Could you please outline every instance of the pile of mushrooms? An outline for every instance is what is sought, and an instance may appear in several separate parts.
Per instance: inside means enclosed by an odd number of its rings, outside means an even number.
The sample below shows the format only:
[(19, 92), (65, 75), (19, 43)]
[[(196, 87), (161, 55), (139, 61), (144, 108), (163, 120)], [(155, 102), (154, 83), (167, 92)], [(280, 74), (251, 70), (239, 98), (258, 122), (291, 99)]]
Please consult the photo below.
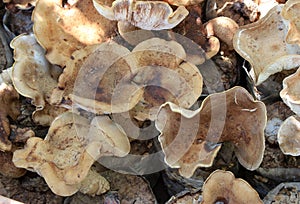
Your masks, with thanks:
[[(191, 178), (198, 167), (212, 167), (215, 159), (223, 144), (228, 143), (234, 146), (234, 152), (240, 164), (248, 170), (256, 170), (262, 162), (265, 148), (265, 139), (264, 132), (267, 120), (265, 103), (255, 99), (244, 87), (236, 86), (219, 93), (211, 93), (201, 102), (201, 106), (197, 109), (205, 80), (205, 70), (199, 66), (220, 51), (220, 43), (224, 43), (230, 51), (235, 50), (252, 65), (251, 73), (256, 85), (260, 84), (273, 74), (285, 70), (295, 69), (300, 66), (300, 0), (290, 0), (284, 5), (277, 5), (258, 21), (239, 28), (233, 20), (225, 17), (213, 18), (204, 25), (205, 33), (211, 49), (201, 50), (202, 55), (191, 56), (183, 44), (170, 37), (157, 37), (150, 31), (171, 29), (180, 24), (190, 14), (185, 6), (196, 4), (201, 1), (170, 1), (88, 0), (84, 1), (38, 0), (33, 11), (34, 34), (23, 34), (14, 38), (10, 45), (14, 50), (14, 63), (10, 72), (2, 75), (0, 87), (0, 100), (7, 105), (0, 108), (0, 151), (11, 151), (12, 145), (9, 139), (10, 128), (7, 116), (15, 119), (19, 114), (18, 106), (14, 104), (19, 100), (19, 94), (30, 99), (35, 107), (32, 117), (36, 124), (50, 127), (45, 138), (33, 135), (28, 138), (24, 147), (14, 150), (12, 160), (15, 166), (36, 172), (43, 177), (51, 190), (56, 194), (62, 196), (70, 196), (78, 191), (91, 195), (99, 195), (109, 190), (109, 182), (102, 176), (90, 168), (100, 158), (106, 156), (124, 157), (131, 151), (130, 136), (111, 114), (128, 113), (132, 119), (139, 122), (152, 121), (159, 132), (158, 141), (164, 155), (164, 161), (169, 167), (178, 169), (180, 175), (186, 178)], [(215, 171), (206, 181), (203, 187), (203, 203), (229, 202), (244, 203), (262, 203), (257, 194), (244, 180), (235, 179), (231, 172)], [(278, 132), (278, 141), (283, 153), (300, 156), (300, 74), (299, 70), (283, 80), (283, 89), (280, 93), (281, 99), (297, 114), (285, 120)], [(133, 42), (131, 38), (127, 43), (115, 40), (114, 31), (125, 28), (146, 31), (146, 35)], [(247, 196), (234, 192), (238, 188), (246, 191)], [(217, 197), (211, 198), (212, 192), (216, 192)]]

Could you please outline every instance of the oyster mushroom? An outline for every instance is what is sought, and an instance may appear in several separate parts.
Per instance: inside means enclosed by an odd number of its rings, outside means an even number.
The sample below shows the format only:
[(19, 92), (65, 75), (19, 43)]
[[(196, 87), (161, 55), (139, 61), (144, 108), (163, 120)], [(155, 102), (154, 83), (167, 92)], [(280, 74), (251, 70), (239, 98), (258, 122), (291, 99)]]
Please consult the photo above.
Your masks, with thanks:
[[(122, 156), (128, 153), (130, 148), (126, 139), (126, 135), (118, 134), (117, 130), (123, 133), (120, 129), (113, 128), (115, 124), (111, 124), (104, 120), (103, 124), (98, 124), (102, 131), (95, 131), (94, 123), (91, 125), (89, 120), (74, 113), (66, 112), (57, 117), (52, 123), (44, 140), (37, 137), (33, 137), (28, 139), (24, 149), (16, 150), (13, 156), (13, 161), (16, 166), (37, 172), (44, 178), (50, 188), (56, 195), (67, 196), (74, 194), (80, 189), (84, 192), (90, 192), (93, 194), (106, 191), (108, 185), (104, 178), (97, 178), (101, 180), (94, 185), (100, 184), (101, 188), (92, 187), (91, 189), (85, 185), (90, 183), (89, 172), (90, 168), (96, 159), (102, 156), (107, 155)], [(118, 151), (122, 145), (124, 151), (121, 153)], [(98, 116), (93, 121), (103, 117), (109, 119), (105, 116)], [(114, 129), (113, 133), (109, 132), (112, 129)], [(110, 144), (110, 149), (106, 144)], [(87, 178), (89, 181), (83, 181)]]
[(300, 115), (300, 69), (298, 69), (295, 73), (287, 77), (283, 80), (283, 88), (280, 92), (280, 96), (284, 102), (288, 106), (290, 107), (292, 111), (296, 113), (298, 115)]
[(202, 103), (201, 107), (194, 111), (185, 110), (169, 102), (161, 106), (155, 124), (157, 128), (161, 133), (159, 140), (165, 155), (165, 160), (168, 165), (173, 168), (179, 168), (179, 173), (185, 177), (191, 177), (197, 167), (206, 167), (211, 166), (222, 142), (231, 142), (235, 147), (235, 153), (240, 163), (249, 170), (256, 170), (262, 162), (265, 145), (264, 130), (266, 123), (266, 109), (264, 104), (258, 101), (254, 101), (251, 95), (243, 87), (234, 87), (222, 93), (217, 93), (209, 95)]
[(231, 203), (246, 204), (251, 203), (256, 204), (263, 203), (258, 194), (245, 180), (239, 178), (235, 178), (233, 174), (229, 171), (217, 170), (210, 174), (210, 175), (206, 180), (203, 186), (202, 191), (203, 191), (202, 196), (202, 200), (201, 204), (222, 203)]
[[(52, 64), (56, 64), (64, 67), (74, 51), (81, 49), (88, 45), (98, 44), (103, 42), (110, 38), (115, 33), (116, 27), (116, 23), (109, 21), (97, 12), (93, 5), (92, 0), (62, 1), (64, 0), (39, 0), (37, 3), (32, 15), (32, 19), (34, 23), (33, 29), (38, 41), (46, 51), (46, 57)], [(106, 1), (109, 5), (113, 1)]]
[(300, 44), (300, 19), (299, 21), (300, 15), (300, 1), (298, 0), (288, 0), (285, 4), (282, 10), (281, 14), (285, 19), (289, 21), (289, 29), (286, 37), (286, 41), (291, 44), (295, 44), (296, 42), (299, 46)]
[(99, 13), (108, 19), (114, 21), (126, 21), (130, 23), (135, 26), (145, 30), (156, 30), (171, 29), (180, 23), (189, 13), (187, 9), (183, 6), (179, 6), (174, 12), (168, 3), (160, 1), (143, 1), (121, 0), (116, 0), (113, 2), (111, 7), (104, 5), (97, 0), (93, 0), (93, 4)]
[(287, 34), (288, 26), (286, 21), (280, 14), (284, 5), (277, 5), (270, 10), (266, 16), (254, 23), (240, 27), (234, 36), (233, 43), (234, 49), (245, 59), (252, 65), (252, 69), (250, 73), (256, 84), (258, 85), (267, 79), (271, 75), (284, 70), (289, 70), (298, 67), (300, 64), (300, 46), (293, 44), (288, 44), (285, 39)]
[(56, 80), (51, 73), (53, 69), (57, 69), (49, 63), (45, 57), (45, 52), (41, 46), (37, 42), (33, 34), (27, 35), (23, 34), (18, 36), (11, 41), (11, 46), (14, 50), (14, 56), (15, 62), (13, 65), (12, 76), (12, 80), (17, 91), (22, 95), (33, 99), (32, 103), (35, 105), (37, 110), (41, 110), (44, 108), (46, 101), (50, 96), (52, 91), (57, 84)]
[(281, 150), (284, 154), (295, 156), (299, 156), (300, 154), (300, 116), (290, 116), (282, 123), (278, 131), (278, 136), (277, 134), (279, 146)]

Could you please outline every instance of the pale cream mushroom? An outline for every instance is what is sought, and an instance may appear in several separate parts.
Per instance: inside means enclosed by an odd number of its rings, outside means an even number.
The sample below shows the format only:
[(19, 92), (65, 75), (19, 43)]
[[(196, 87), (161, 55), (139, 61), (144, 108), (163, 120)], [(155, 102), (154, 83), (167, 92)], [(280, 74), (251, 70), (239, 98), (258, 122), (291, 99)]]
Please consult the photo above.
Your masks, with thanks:
[(57, 68), (49, 63), (45, 57), (45, 52), (43, 48), (38, 44), (33, 34), (27, 35), (23, 34), (18, 36), (11, 41), (11, 46), (14, 50), (14, 56), (15, 62), (13, 65), (12, 75), (12, 79), (14, 86), (19, 93), (24, 96), (33, 99), (32, 103), (35, 105), (37, 110), (42, 110), (44, 107), (46, 102), (50, 97), (52, 91), (57, 83), (55, 78), (52, 74), (52, 70)]
[(291, 44), (297, 43), (299, 46), (300, 44), (300, 1), (298, 0), (288, 0), (285, 4), (282, 10), (281, 14), (285, 19), (289, 21), (289, 29), (286, 37), (286, 41)]
[(263, 202), (260, 198), (258, 194), (251, 186), (251, 185), (244, 180), (239, 178), (235, 178), (234, 174), (230, 171), (216, 170), (208, 177), (204, 183), (202, 190), (202, 200), (201, 204), (214, 204), (219, 203), (242, 204), (263, 204)]
[(240, 163), (246, 168), (250, 170), (254, 170), (258, 168), (262, 161), (265, 147), (264, 130), (266, 123), (266, 110), (265, 105), (261, 102), (253, 100), (252, 96), (243, 87), (235, 87), (221, 93), (210, 94), (202, 103), (201, 107), (193, 112), (179, 107), (171, 103), (167, 103), (162, 105), (155, 122), (156, 127), (161, 133), (159, 140), (165, 155), (165, 161), (170, 167), (179, 168), (179, 173), (185, 177), (191, 177), (197, 167), (206, 167), (211, 166), (222, 142), (230, 142), (234, 144), (235, 148), (235, 153)]
[(286, 105), (287, 104), (290, 108), (290, 109), (298, 115), (300, 115), (300, 70), (299, 67), (295, 74), (293, 74), (287, 77), (283, 80), (283, 88), (280, 92), (280, 96)]
[(278, 139), (279, 146), (282, 152), (287, 155), (298, 156), (300, 155), (300, 116), (290, 116), (282, 123), (278, 131), (277, 139)]
[[(92, 0), (62, 1), (64, 0), (39, 0), (37, 3), (32, 15), (32, 19), (34, 23), (33, 28), (35, 34), (38, 41), (46, 51), (46, 56), (50, 63), (60, 65), (63, 69), (65, 66), (67, 61), (69, 61), (73, 52), (86, 46), (101, 43), (107, 40), (115, 34), (116, 27), (116, 23), (108, 20), (99, 14), (93, 6)], [(107, 3), (111, 4), (113, 0), (108, 0)]]
[(110, 20), (115, 21), (126, 21), (130, 23), (135, 26), (145, 30), (156, 30), (171, 29), (180, 23), (189, 13), (187, 9), (183, 6), (179, 6), (174, 12), (168, 3), (161, 1), (144, 1), (122, 0), (116, 0), (113, 2), (111, 7), (104, 5), (102, 1), (97, 0), (93, 0), (94, 5), (98, 12), (105, 17)]
[(252, 69), (250, 72), (257, 86), (258, 85), (267, 79), (271, 75), (284, 70), (289, 70), (298, 67), (300, 64), (300, 47), (295, 44), (288, 44), (286, 40), (286, 35), (288, 31), (288, 26), (286, 20), (281, 15), (283, 5), (277, 5), (270, 10), (266, 16), (256, 22), (240, 27), (234, 36), (233, 43), (234, 49), (245, 59), (252, 65)]

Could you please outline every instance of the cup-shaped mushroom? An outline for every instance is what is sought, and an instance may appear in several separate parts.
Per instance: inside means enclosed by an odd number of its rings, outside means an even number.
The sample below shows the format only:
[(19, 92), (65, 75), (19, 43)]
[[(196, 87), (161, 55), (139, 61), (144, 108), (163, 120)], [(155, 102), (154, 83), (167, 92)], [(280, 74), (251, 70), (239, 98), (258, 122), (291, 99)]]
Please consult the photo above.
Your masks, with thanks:
[(300, 115), (300, 69), (298, 69), (295, 73), (287, 77), (283, 80), (283, 88), (280, 92), (280, 96), (286, 105), (287, 104), (290, 108), (290, 109), (298, 115)]
[[(33, 12), (32, 19), (34, 23), (33, 29), (38, 41), (46, 51), (46, 57), (52, 64), (56, 64), (64, 67), (67, 61), (69, 61), (73, 52), (86, 46), (101, 43), (105, 41), (115, 34), (116, 27), (116, 23), (110, 21), (99, 14), (93, 5), (92, 0), (85, 0), (87, 1), (80, 0), (76, 1), (71, 6), (70, 1), (56, 0), (42, 0), (37, 2), (36, 6)], [(113, 1), (105, 1), (109, 4)]]
[(32, 99), (33, 106), (34, 104), (37, 110), (40, 110), (44, 108), (46, 101), (50, 96), (52, 91), (57, 84), (56, 80), (52, 77), (51, 72), (55, 67), (49, 63), (45, 56), (45, 52), (43, 48), (39, 45), (35, 38), (36, 37), (32, 34), (27, 35), (23, 34), (18, 36), (11, 41), (11, 46), (14, 50), (14, 56), (15, 62), (13, 66), (12, 74), (12, 78), (14, 86), (19, 93), (24, 96)]
[(234, 87), (224, 92), (211, 94), (203, 101), (200, 108), (194, 111), (187, 110), (179, 107), (171, 103), (167, 103), (161, 106), (155, 124), (157, 128), (161, 133), (159, 140), (165, 155), (165, 160), (168, 165), (175, 168), (179, 168), (179, 173), (185, 177), (191, 177), (197, 167), (204, 167), (211, 166), (222, 142), (230, 142), (234, 144), (235, 148), (235, 153), (240, 163), (246, 168), (250, 170), (254, 170), (258, 168), (262, 161), (265, 146), (264, 131), (266, 124), (266, 110), (265, 105), (261, 102), (255, 101), (249, 93), (243, 87)]
[(297, 43), (296, 44), (300, 45), (300, 2), (299, 0), (290, 0), (286, 2), (282, 10), (281, 14), (285, 19), (289, 21), (289, 29), (286, 37), (286, 41), (291, 44)]
[(288, 31), (288, 23), (280, 14), (284, 5), (277, 5), (270, 10), (267, 15), (260, 19), (256, 22), (240, 27), (234, 36), (233, 43), (234, 49), (245, 59), (252, 65), (252, 69), (250, 73), (257, 85), (263, 82), (271, 75), (284, 70), (289, 70), (298, 67), (300, 64), (300, 49), (299, 45), (286, 43), (286, 35)]
[(111, 7), (103, 5), (102, 1), (97, 0), (93, 0), (94, 5), (98, 12), (102, 15), (108, 19), (118, 21), (126, 21), (130, 23), (135, 26), (145, 30), (156, 30), (171, 29), (177, 25), (187, 16), (189, 12), (184, 6), (179, 6), (173, 13), (173, 10), (168, 3), (161, 1), (144, 1), (122, 0), (116, 0), (113, 2)]
[(298, 156), (300, 155), (300, 117), (298, 116), (290, 116), (282, 123), (278, 131), (278, 136), (277, 134), (279, 146), (282, 152), (287, 155)]
[(210, 174), (210, 175), (206, 180), (203, 186), (202, 191), (202, 200), (201, 204), (223, 203), (242, 204), (254, 203), (257, 204), (263, 204), (263, 203), (258, 194), (251, 186), (251, 185), (244, 180), (239, 178), (235, 178), (232, 172), (220, 170), (217, 170)]

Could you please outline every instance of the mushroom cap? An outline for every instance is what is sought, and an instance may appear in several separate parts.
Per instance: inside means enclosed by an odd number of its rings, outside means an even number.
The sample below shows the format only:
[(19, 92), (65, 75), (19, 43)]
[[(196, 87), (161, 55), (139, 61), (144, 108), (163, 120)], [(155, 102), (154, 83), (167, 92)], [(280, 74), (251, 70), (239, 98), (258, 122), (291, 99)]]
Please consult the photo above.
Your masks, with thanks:
[(180, 23), (189, 13), (187, 9), (183, 6), (179, 6), (174, 12), (168, 3), (160, 1), (143, 1), (121, 0), (115, 0), (110, 7), (104, 5), (98, 0), (93, 0), (94, 5), (98, 12), (105, 17), (111, 20), (122, 21), (127, 21), (133, 25), (142, 29), (147, 30), (156, 30), (171, 29)]
[(202, 200), (201, 204), (221, 203), (244, 204), (252, 203), (254, 204), (263, 203), (258, 194), (245, 180), (239, 178), (235, 178), (232, 172), (220, 170), (216, 170), (208, 177), (204, 183), (202, 190)]
[(68, 110), (62, 107), (58, 107), (50, 105), (47, 102), (43, 110), (37, 110), (33, 112), (32, 117), (33, 120), (36, 124), (44, 126), (50, 126), (54, 119), (61, 114), (62, 114)]
[(280, 96), (286, 105), (287, 104), (290, 108), (290, 109), (298, 115), (300, 115), (300, 70), (299, 67), (295, 74), (293, 74), (287, 77), (283, 80), (283, 88), (280, 92)]
[[(56, 64), (64, 67), (74, 51), (78, 50), (88, 45), (102, 43), (108, 39), (115, 33), (116, 27), (116, 23), (108, 20), (99, 14), (93, 6), (92, 0), (81, 0), (75, 1), (75, 3), (71, 5), (62, 0), (39, 0), (37, 3), (32, 15), (32, 19), (34, 23), (33, 28), (35, 34), (38, 41), (46, 51), (46, 57), (52, 64)], [(107, 3), (112, 3), (112, 1), (108, 0)]]
[(271, 75), (284, 70), (289, 70), (299, 66), (300, 64), (300, 46), (293, 44), (288, 44), (286, 41), (286, 36), (288, 28), (286, 20), (280, 15), (283, 5), (277, 5), (270, 10), (266, 16), (256, 22), (240, 27), (234, 36), (233, 43), (234, 49), (245, 59), (252, 65), (252, 69), (250, 73), (257, 85), (263, 82)]
[(258, 168), (262, 161), (265, 147), (264, 130), (267, 121), (265, 105), (262, 102), (254, 101), (253, 97), (242, 87), (234, 87), (224, 92), (211, 94), (203, 101), (200, 108), (194, 111), (185, 110), (171, 103), (163, 104), (160, 109), (155, 124), (157, 128), (161, 133), (159, 140), (165, 155), (165, 160), (168, 165), (175, 168), (180, 168), (179, 171), (182, 176), (191, 177), (196, 168), (202, 166), (206, 167), (212, 165), (212, 161), (208, 162), (202, 163), (203, 158), (208, 158), (213, 160), (222, 142), (232, 142), (235, 147), (235, 153), (240, 163), (246, 168), (250, 170), (254, 170)]
[(70, 97), (75, 106), (95, 113), (109, 113), (124, 112), (129, 110), (136, 105), (142, 96), (143, 90), (135, 84), (131, 83), (130, 78), (132, 72), (135, 67), (126, 57), (130, 52), (128, 49), (113, 42), (109, 42), (100, 44), (100, 47), (90, 54), (84, 61), (77, 76), (73, 91)]
[(282, 123), (278, 131), (277, 139), (278, 139), (279, 146), (282, 152), (287, 155), (298, 156), (300, 155), (300, 116), (290, 116)]
[(52, 78), (51, 71), (55, 67), (49, 63), (45, 57), (45, 52), (43, 48), (38, 44), (33, 34), (25, 35), (27, 34), (23, 34), (18, 36), (11, 41), (11, 46), (14, 50), (14, 56), (15, 62), (13, 66), (12, 75), (12, 79), (14, 86), (19, 93), (24, 96), (33, 99), (33, 103), (38, 111), (44, 108), (47, 98), (49, 98), (53, 89), (57, 85), (56, 79)]
[(300, 1), (298, 0), (288, 0), (285, 4), (282, 10), (281, 15), (287, 20), (289, 20), (289, 29), (286, 37), (286, 41), (291, 44), (298, 43), (296, 44), (300, 45), (300, 19), (299, 21), (300, 15)]

